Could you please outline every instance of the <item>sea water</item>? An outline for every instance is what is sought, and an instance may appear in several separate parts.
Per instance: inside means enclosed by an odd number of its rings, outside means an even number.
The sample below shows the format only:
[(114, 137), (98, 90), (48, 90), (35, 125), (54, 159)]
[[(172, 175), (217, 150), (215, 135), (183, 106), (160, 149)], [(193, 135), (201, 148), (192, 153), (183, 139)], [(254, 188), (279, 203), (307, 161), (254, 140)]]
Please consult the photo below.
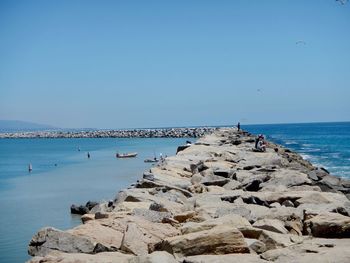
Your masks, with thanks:
[(332, 123), (314, 123), (292, 124), (246, 125), (242, 125), (242, 128), (254, 134), (262, 134), (266, 135), (267, 139), (284, 146), (299, 153), (304, 159), (308, 160), (315, 165), (323, 167), (330, 171), (334, 175), (350, 179), (350, 122), (336, 122)]
[[(32, 236), (42, 227), (49, 226), (64, 230), (75, 226), (81, 223), (80, 216), (70, 215), (70, 204), (84, 204), (89, 200), (97, 201), (114, 199), (116, 193), (120, 190), (127, 187), (142, 177), (142, 172), (152, 167), (152, 163), (144, 163), (144, 159), (176, 154), (177, 145), (184, 145), (187, 139), (135, 139), (88, 138), (84, 139), (0, 139), (0, 262), (23, 262), (29, 259), (27, 252), (27, 246)], [(116, 152), (138, 152), (137, 158), (119, 159), (115, 157)], [(32, 172), (28, 171), (28, 163), (32, 164)], [(91, 158), (86, 158), (89, 151)]]
[[(174, 155), (178, 145), (184, 144), (187, 139), (106, 139), (102, 138), (92, 139), (0, 139), (0, 262), (23, 262), (30, 258), (27, 254), (27, 246), (32, 236), (41, 228), (45, 226), (52, 226), (64, 230), (80, 224), (80, 216), (70, 215), (70, 204), (84, 204), (89, 200), (109, 200), (114, 198), (117, 192), (133, 183), (142, 176), (142, 172), (150, 168), (152, 164), (142, 162), (147, 158), (152, 158), (160, 154), (167, 155)], [(350, 178), (350, 122), (344, 123), (281, 124), (275, 125), (242, 125), (242, 128), (256, 134), (263, 134), (269, 139), (299, 153), (314, 164), (325, 167), (333, 174), (344, 177)], [(139, 152), (137, 158), (129, 159), (115, 159), (116, 151), (121, 152)], [(32, 163), (33, 171), (28, 173), (28, 163)], [(90, 152), (91, 158), (87, 159), (87, 152)]]

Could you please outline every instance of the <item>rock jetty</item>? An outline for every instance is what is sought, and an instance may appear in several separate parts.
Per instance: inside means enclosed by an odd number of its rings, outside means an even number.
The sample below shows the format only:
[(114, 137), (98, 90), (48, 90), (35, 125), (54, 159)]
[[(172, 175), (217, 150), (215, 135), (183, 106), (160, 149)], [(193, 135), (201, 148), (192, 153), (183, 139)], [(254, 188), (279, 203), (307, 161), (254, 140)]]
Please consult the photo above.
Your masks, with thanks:
[(201, 137), (213, 131), (218, 128), (212, 127), (195, 127), (193, 128), (166, 128), (144, 129), (133, 129), (111, 130), (94, 130), (72, 131), (43, 131), (27, 132), (5, 133), (0, 133), (0, 138), (178, 138), (189, 137), (196, 138)]
[(28, 253), (33, 256), (29, 263), (50, 262), (121, 262), (130, 263), (143, 262), (198, 263), (239, 262), (243, 263), (274, 262), (350, 262), (350, 204), (349, 200), (350, 182), (331, 175), (324, 169), (317, 168), (297, 154), (276, 144), (268, 143), (266, 153), (254, 152), (254, 135), (234, 129), (219, 129), (201, 138), (194, 144), (178, 152), (176, 156), (169, 157), (143, 174), (143, 178), (127, 189), (120, 191), (112, 201), (93, 206), (82, 218), (83, 224), (67, 231), (46, 227), (35, 234), (29, 244)]

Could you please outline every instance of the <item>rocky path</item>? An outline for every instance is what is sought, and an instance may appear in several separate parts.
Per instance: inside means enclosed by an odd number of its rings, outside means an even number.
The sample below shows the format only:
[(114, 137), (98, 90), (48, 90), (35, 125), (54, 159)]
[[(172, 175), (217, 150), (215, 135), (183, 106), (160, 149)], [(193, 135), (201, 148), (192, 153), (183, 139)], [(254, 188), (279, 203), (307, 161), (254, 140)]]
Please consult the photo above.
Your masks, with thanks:
[(160, 262), (215, 263), (226, 262), (350, 262), (350, 203), (348, 199), (350, 191), (350, 182), (330, 175), (326, 170), (316, 168), (297, 154), (269, 142), (266, 153), (253, 152), (254, 137), (244, 132), (238, 132), (234, 129), (220, 129), (200, 139), (193, 145), (183, 150), (144, 173), (143, 178), (129, 188), (119, 192), (114, 201), (97, 205), (81, 218), (84, 224), (67, 231), (62, 231), (52, 228), (42, 228), (31, 240), (29, 246), (29, 254), (33, 256), (30, 263), (57, 262)]

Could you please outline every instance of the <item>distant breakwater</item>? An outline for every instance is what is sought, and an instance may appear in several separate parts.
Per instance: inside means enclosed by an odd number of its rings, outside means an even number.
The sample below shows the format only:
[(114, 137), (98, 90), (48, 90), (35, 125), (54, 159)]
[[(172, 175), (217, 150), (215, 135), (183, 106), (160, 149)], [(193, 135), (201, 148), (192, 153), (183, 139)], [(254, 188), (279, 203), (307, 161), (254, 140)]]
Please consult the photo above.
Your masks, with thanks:
[(204, 135), (212, 132), (219, 128), (213, 127), (196, 127), (194, 128), (165, 128), (143, 129), (110, 130), (101, 130), (79, 131), (44, 131), (26, 132), (4, 133), (0, 133), (0, 138), (196, 138), (204, 136)]

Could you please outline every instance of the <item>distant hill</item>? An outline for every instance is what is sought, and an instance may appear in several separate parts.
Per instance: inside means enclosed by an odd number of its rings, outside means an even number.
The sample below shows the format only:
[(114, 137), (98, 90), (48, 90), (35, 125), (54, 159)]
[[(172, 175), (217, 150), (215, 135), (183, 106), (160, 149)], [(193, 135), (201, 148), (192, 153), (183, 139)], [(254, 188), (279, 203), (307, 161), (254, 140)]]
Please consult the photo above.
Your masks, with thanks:
[(39, 124), (30, 122), (14, 120), (0, 120), (0, 132), (12, 132), (31, 131), (51, 130), (55, 130), (59, 128), (52, 126), (43, 124)]

